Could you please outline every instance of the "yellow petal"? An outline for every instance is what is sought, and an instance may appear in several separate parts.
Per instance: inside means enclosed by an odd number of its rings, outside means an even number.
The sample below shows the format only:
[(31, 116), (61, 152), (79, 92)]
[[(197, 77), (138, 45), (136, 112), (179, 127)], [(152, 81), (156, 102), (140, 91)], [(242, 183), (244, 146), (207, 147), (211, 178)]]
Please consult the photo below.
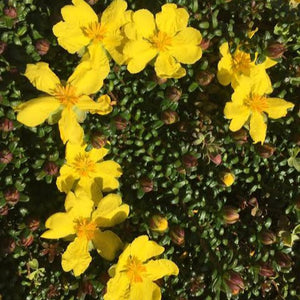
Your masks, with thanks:
[(224, 56), (228, 56), (232, 57), (231, 56), (229, 48), (229, 44), (226, 42), (225, 42), (220, 46), (219, 50), (221, 54), (224, 58)]
[(85, 150), (87, 146), (82, 140), (80, 143), (68, 143), (66, 146), (66, 154), (65, 156), (68, 164), (72, 164), (78, 155), (85, 155), (86, 151)]
[(127, 4), (126, 1), (122, 0), (115, 0), (111, 2), (111, 3), (104, 11), (102, 14), (101, 19), (101, 23), (111, 31), (119, 29), (125, 23), (127, 19), (126, 18), (125, 12), (127, 8)]
[(186, 64), (193, 64), (201, 58), (202, 54), (202, 50), (200, 45), (202, 38), (201, 33), (197, 30), (191, 27), (187, 27), (178, 33), (172, 40), (172, 44), (170, 47), (169, 53), (176, 58), (177, 61)]
[(266, 109), (265, 110), (270, 118), (275, 119), (280, 118), (286, 116), (287, 112), (287, 110), (294, 107), (294, 104), (283, 99), (277, 98), (267, 98), (267, 102), (268, 108)]
[(180, 63), (176, 62), (175, 58), (166, 53), (160, 53), (157, 58), (155, 62), (155, 70), (158, 77), (163, 78), (179, 78), (184, 77), (186, 73), (185, 69), (181, 67)]
[(97, 230), (93, 239), (93, 243), (99, 254), (100, 255), (107, 260), (112, 260), (115, 258), (117, 251), (118, 251), (122, 248), (123, 244), (119, 237), (114, 233), (111, 231), (105, 231), (103, 232), (99, 230)]
[(27, 66), (24, 74), (29, 80), (32, 84), (34, 86), (39, 90), (51, 95), (53, 95), (54, 91), (59, 83), (60, 85), (60, 81), (59, 79), (52, 71), (49, 67), (48, 63), (40, 62), (39, 63), (33, 64), (27, 64)]
[(118, 299), (119, 300), (123, 300), (128, 299), (128, 291), (130, 288), (130, 283), (129, 279), (127, 275), (123, 273), (124, 274), (116, 274), (116, 276), (115, 277), (110, 279), (107, 284), (107, 291), (105, 295), (104, 296), (104, 300), (114, 300)]
[(145, 9), (140, 9), (135, 12), (132, 16), (132, 22), (126, 25), (124, 29), (124, 31), (126, 35), (129, 39), (134, 40), (141, 38), (149, 38), (153, 36), (155, 32), (155, 23), (153, 14), (149, 11)]
[(90, 43), (90, 39), (86, 36), (84, 34), (82, 30), (79, 26), (74, 26), (74, 24), (61, 21), (55, 25), (54, 24), (53, 31), (54, 35), (57, 37), (59, 45), (65, 49), (70, 53), (73, 54), (78, 51), (82, 48)]
[(41, 124), (54, 112), (60, 107), (60, 102), (53, 97), (49, 96), (50, 97), (41, 97), (33, 99), (19, 105), (15, 110), (18, 111), (17, 120), (21, 123), (25, 124), (27, 126), (33, 127)]
[(222, 57), (218, 64), (218, 68), (217, 77), (218, 81), (224, 86), (229, 85), (232, 79), (233, 74), (232, 73), (232, 59), (230, 55)]
[(99, 227), (112, 227), (122, 222), (128, 217), (129, 213), (129, 206), (125, 204), (122, 205), (122, 200), (120, 196), (121, 195), (113, 194), (108, 194), (108, 195), (101, 199), (96, 210), (93, 212), (92, 219), (97, 223)]
[(83, 0), (72, 0), (73, 5), (67, 5), (62, 8), (61, 12), (64, 20), (68, 23), (70, 23), (74, 25), (72, 26), (84, 27), (93, 22), (97, 22), (98, 18), (96, 14), (90, 6)]
[(96, 165), (96, 176), (97, 180), (103, 191), (110, 191), (115, 189), (119, 187), (119, 183), (117, 179), (116, 178), (120, 177), (122, 173), (121, 168), (119, 164), (115, 162), (110, 160), (111, 161), (104, 161)]
[(89, 95), (97, 92), (101, 88), (103, 84), (103, 80), (108, 74), (110, 69), (109, 65), (109, 61), (105, 52), (103, 48), (100, 43), (95, 43), (88, 47), (88, 53), (85, 54), (80, 63), (76, 68), (73, 73), (68, 80), (68, 83), (71, 83), (76, 89), (76, 93), (79, 95)]
[(75, 105), (81, 110), (88, 111), (92, 113), (96, 113), (102, 115), (108, 114), (112, 111), (112, 107), (110, 104), (110, 99), (108, 95), (102, 95), (102, 96), (98, 98), (97, 102), (93, 101), (90, 97), (86, 96), (81, 96), (78, 101), (79, 102)]
[(156, 16), (156, 23), (159, 31), (161, 31), (173, 36), (179, 31), (187, 27), (189, 16), (188, 12), (183, 8), (177, 8), (177, 4), (166, 4), (162, 6), (161, 12), (157, 13)]
[(144, 265), (146, 269), (146, 274), (145, 276), (152, 281), (154, 281), (161, 278), (165, 276), (174, 275), (178, 275), (179, 271), (179, 270), (176, 264), (170, 260), (166, 259), (160, 259), (158, 260), (151, 260)]
[(139, 72), (143, 70), (147, 64), (149, 62), (154, 58), (157, 53), (157, 50), (153, 48), (149, 42), (144, 40), (136, 40), (134, 41), (130, 41), (125, 45), (124, 49), (124, 53), (125, 57), (128, 61), (128, 63), (127, 68), (130, 73), (134, 74)]
[(69, 235), (75, 234), (73, 219), (68, 213), (63, 213), (59, 212), (61, 213), (56, 213), (49, 217), (46, 222), (45, 227), (50, 230), (48, 230), (41, 235), (42, 238), (55, 239), (65, 237)]
[(61, 138), (64, 144), (68, 141), (71, 143), (81, 143), (83, 139), (84, 134), (83, 130), (77, 121), (75, 113), (70, 109), (63, 109), (61, 118), (58, 123), (59, 127), (60, 133)]
[(87, 239), (83, 238), (74, 238), (76, 239), (72, 242), (71, 242), (62, 256), (62, 267), (65, 272), (69, 272), (69, 271), (73, 270), (75, 276), (79, 276), (81, 274), (87, 269), (92, 259), (89, 253), (88, 248), (88, 243)]
[(250, 135), (254, 142), (255, 143), (261, 142), (262, 144), (264, 141), (266, 136), (266, 132), (267, 126), (264, 120), (264, 118), (263, 114), (256, 112), (252, 112), (252, 114), (250, 118)]
[(81, 178), (78, 183), (76, 187), (76, 188), (83, 189), (88, 195), (88, 196), (93, 202), (96, 205), (96, 207), (102, 197), (103, 197), (101, 187), (94, 179), (95, 178), (88, 179), (90, 178)]
[(160, 300), (161, 298), (161, 293), (160, 289), (156, 284), (149, 280), (143, 280), (145, 281), (133, 284), (130, 290), (130, 298), (128, 299), (134, 299), (153, 300)]
[(238, 104), (243, 105), (245, 100), (250, 96), (253, 89), (253, 82), (246, 76), (241, 76), (240, 79), (238, 86), (235, 89), (233, 94), (232, 95), (232, 102), (235, 102), (233, 103)]
[(278, 63), (278, 62), (268, 57), (267, 56), (265, 60), (262, 64), (266, 70), (267, 69), (271, 67), (272, 67)]
[(57, 178), (56, 183), (57, 187), (59, 191), (67, 193), (72, 189), (76, 179), (78, 179), (78, 177), (74, 172), (73, 168), (70, 167), (66, 165), (63, 165), (60, 170), (60, 176)]
[(249, 117), (250, 113), (250, 111), (248, 107), (244, 105), (236, 104), (232, 102), (227, 102), (225, 106), (224, 113), (226, 118), (231, 119), (232, 119), (230, 125), (229, 129), (232, 131), (236, 131), (238, 130), (245, 124)]
[(251, 83), (252, 87), (251, 86), (251, 91), (259, 95), (270, 94), (273, 90), (271, 81), (265, 69), (262, 65), (256, 65), (251, 68), (250, 75), (250, 77), (244, 76), (243, 75), (243, 80), (245, 80)]

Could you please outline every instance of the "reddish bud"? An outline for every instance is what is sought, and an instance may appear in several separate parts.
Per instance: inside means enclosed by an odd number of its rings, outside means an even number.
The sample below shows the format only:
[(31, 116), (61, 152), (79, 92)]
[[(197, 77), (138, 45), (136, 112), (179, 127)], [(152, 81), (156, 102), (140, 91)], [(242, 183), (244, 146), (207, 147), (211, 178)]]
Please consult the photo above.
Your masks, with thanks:
[(215, 74), (207, 71), (201, 71), (197, 73), (196, 77), (196, 81), (197, 81), (199, 85), (204, 86), (206, 86), (210, 84), (214, 78), (215, 76)]
[(185, 233), (184, 229), (179, 226), (175, 226), (170, 232), (170, 236), (173, 243), (180, 246), (184, 244), (185, 242)]
[(5, 132), (9, 132), (13, 130), (14, 128), (13, 122), (7, 118), (6, 118), (2, 120), (1, 121), (0, 126), (0, 130), (4, 131)]
[(2, 216), (6, 216), (8, 213), (9, 209), (7, 205), (5, 205), (1, 207), (0, 210), (0, 215)]
[(276, 242), (276, 236), (273, 232), (269, 230), (266, 230), (261, 233), (261, 242), (265, 245), (270, 245)]
[(228, 287), (230, 288), (232, 295), (236, 295), (240, 293), (240, 291), (244, 289), (245, 288), (243, 279), (239, 273), (233, 271), (229, 271), (227, 275), (228, 277), (225, 281)]
[(142, 190), (146, 193), (151, 192), (153, 189), (153, 185), (154, 187), (153, 181), (147, 177), (144, 177), (140, 179), (140, 183)]
[(2, 55), (6, 49), (7, 47), (7, 43), (6, 43), (2, 41), (0, 41), (0, 55)]
[(34, 231), (38, 229), (40, 225), (40, 220), (36, 218), (33, 218), (33, 217), (29, 219), (28, 224), (28, 228), (32, 231)]
[(0, 162), (3, 164), (7, 164), (11, 162), (13, 158), (13, 154), (11, 153), (7, 150), (4, 150), (0, 152)]
[(161, 119), (165, 124), (170, 125), (175, 123), (178, 122), (179, 118), (178, 114), (177, 113), (177, 112), (170, 110), (166, 110), (162, 112)]
[(222, 163), (222, 158), (220, 154), (214, 155), (211, 154), (210, 156), (210, 160), (216, 165), (218, 166), (219, 165)]
[(59, 167), (53, 162), (49, 161), (50, 162), (46, 162), (44, 166), (44, 171), (49, 175), (54, 176), (58, 174)]
[(40, 252), (40, 255), (45, 256), (43, 255), (48, 255), (48, 260), (51, 264), (54, 261), (55, 257), (59, 255), (60, 251), (58, 249), (58, 243), (48, 244), (50, 243), (43, 242), (42, 245), (44, 249)]
[(116, 116), (114, 120), (115, 125), (117, 130), (124, 130), (127, 126), (127, 120), (123, 118), (120, 116)]
[(107, 144), (107, 139), (104, 135), (99, 132), (97, 132), (92, 135), (92, 139), (91, 142), (93, 147), (97, 149), (99, 149), (103, 147)]
[(198, 165), (198, 161), (196, 157), (190, 154), (187, 154), (182, 157), (182, 162), (185, 167), (185, 168), (189, 168), (196, 167)]
[(88, 0), (88, 3), (91, 5), (96, 5), (94, 4), (98, 3), (99, 0)]
[(282, 268), (290, 268), (292, 265), (292, 260), (290, 256), (289, 255), (282, 252), (278, 252), (275, 257), (277, 264)]
[(275, 274), (275, 272), (271, 265), (268, 263), (262, 263), (260, 264), (259, 275), (267, 277), (273, 277)]
[(203, 38), (200, 44), (201, 47), (203, 51), (207, 50), (210, 46), (210, 40), (209, 40), (205, 38)]
[(19, 191), (15, 188), (9, 188), (4, 194), (5, 199), (7, 203), (13, 206), (18, 203), (19, 199), (20, 199), (20, 195)]
[(182, 91), (179, 89), (175, 87), (168, 87), (166, 90), (165, 97), (174, 102), (178, 102), (182, 94)]
[(47, 54), (50, 48), (50, 42), (48, 40), (44, 39), (40, 39), (36, 41), (35, 46), (36, 51), (42, 56)]
[(274, 42), (270, 44), (269, 44), (267, 48), (267, 55), (272, 59), (276, 59), (281, 58), (286, 50), (287, 50), (284, 44), (278, 42)]
[(160, 85), (161, 85), (167, 82), (167, 78), (161, 78), (159, 77), (155, 74), (154, 73), (152, 80), (153, 78), (153, 81)]
[(248, 139), (248, 135), (247, 131), (243, 128), (235, 132), (231, 132), (231, 137), (234, 139), (237, 144), (242, 144), (246, 143)]
[(3, 250), (5, 254), (8, 254), (13, 253), (16, 247), (16, 244), (14, 239), (10, 237), (8, 238), (6, 238), (3, 242), (3, 248), (4, 246)]
[(235, 208), (231, 206), (224, 206), (223, 211), (223, 219), (226, 224), (232, 224), (236, 223), (239, 219), (239, 216), (238, 209)]
[(21, 239), (21, 241), (20, 241), (22, 246), (27, 248), (28, 247), (33, 243), (34, 239), (33, 235), (29, 234), (31, 235), (25, 236), (24, 235)]
[(4, 9), (4, 15), (12, 19), (18, 18), (17, 17), (17, 13), (16, 8), (12, 7), (8, 7)]
[(276, 149), (273, 145), (266, 143), (262, 144), (257, 144), (256, 146), (256, 150), (261, 157), (263, 158), (267, 158), (271, 157), (274, 153)]

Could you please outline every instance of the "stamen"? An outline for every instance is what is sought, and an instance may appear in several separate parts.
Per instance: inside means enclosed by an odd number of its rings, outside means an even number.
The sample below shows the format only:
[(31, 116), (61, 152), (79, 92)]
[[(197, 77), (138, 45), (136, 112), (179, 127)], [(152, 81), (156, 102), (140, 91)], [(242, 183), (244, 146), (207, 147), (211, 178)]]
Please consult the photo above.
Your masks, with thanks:
[(158, 33), (151, 38), (151, 41), (155, 48), (156, 48), (160, 51), (163, 52), (169, 49), (168, 48), (172, 43), (172, 38), (165, 33), (160, 31)]
[(85, 238), (88, 240), (92, 240), (94, 237), (97, 226), (95, 222), (93, 222), (86, 218), (80, 218), (76, 220), (75, 221), (75, 227), (76, 233), (79, 238)]
[(265, 96), (255, 94), (251, 94), (244, 100), (244, 104), (249, 107), (252, 111), (256, 111), (260, 113), (261, 113), (267, 109), (268, 108), (267, 99)]
[(95, 172), (95, 162), (91, 160), (87, 152), (84, 154), (78, 154), (75, 158), (71, 165), (76, 171), (79, 175), (80, 176), (84, 177), (88, 177), (93, 173)]
[(105, 36), (106, 31), (105, 27), (98, 22), (92, 22), (86, 27), (85, 27), (82, 29), (85, 36), (94, 41), (98, 41), (99, 42), (103, 40)]
[(64, 106), (68, 106), (69, 107), (74, 105), (78, 102), (78, 98), (79, 98), (76, 94), (76, 88), (69, 84), (65, 85), (67, 86), (59, 85), (58, 85), (54, 93), (54, 97), (60, 101)]

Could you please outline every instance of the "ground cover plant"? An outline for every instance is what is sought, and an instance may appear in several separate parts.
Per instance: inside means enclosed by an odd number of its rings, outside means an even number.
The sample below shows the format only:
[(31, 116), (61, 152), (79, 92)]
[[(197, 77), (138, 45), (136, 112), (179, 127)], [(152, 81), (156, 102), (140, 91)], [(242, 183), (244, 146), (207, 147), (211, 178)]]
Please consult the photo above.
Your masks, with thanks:
[(300, 169), (299, 84), (300, 73), (299, 14), (298, 1), (247, 1), (227, 0), (207, 1), (81, 0), (65, 1), (28, 0), (20, 1), (8, 0), (0, 3), (0, 102), (0, 173), (1, 186), (0, 197), (1, 247), (0, 299), (139, 299), (289, 299), (300, 299), (299, 251), (300, 223), (299, 173)]

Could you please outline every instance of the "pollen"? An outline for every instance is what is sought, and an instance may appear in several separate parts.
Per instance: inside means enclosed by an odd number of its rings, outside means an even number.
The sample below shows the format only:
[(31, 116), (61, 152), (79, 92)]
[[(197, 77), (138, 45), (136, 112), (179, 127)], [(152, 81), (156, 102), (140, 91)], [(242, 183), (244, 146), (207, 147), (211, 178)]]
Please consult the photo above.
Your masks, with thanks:
[(171, 46), (172, 42), (172, 38), (165, 33), (160, 31), (156, 34), (156, 35), (152, 37), (151, 41), (155, 48), (162, 52), (167, 51), (169, 46)]
[(127, 260), (126, 273), (129, 278), (131, 282), (137, 283), (139, 282), (143, 282), (142, 273), (146, 271), (146, 268), (139, 259), (134, 256), (130, 256)]
[(90, 177), (91, 174), (95, 172), (96, 163), (92, 160), (90, 158), (87, 152), (83, 154), (81, 153), (74, 158), (74, 160), (71, 165), (81, 177)]
[(54, 97), (60, 101), (61, 103), (62, 104), (67, 107), (70, 107), (74, 105), (78, 102), (78, 97), (76, 94), (76, 88), (69, 84), (65, 85), (67, 86), (59, 85), (58, 85), (54, 93)]
[(267, 109), (268, 108), (267, 99), (265, 96), (255, 94), (251, 94), (244, 100), (244, 104), (250, 108), (250, 110), (255, 111), (261, 113)]
[(100, 23), (98, 22), (93, 22), (88, 25), (88, 26), (83, 28), (83, 32), (85, 36), (94, 41), (100, 42), (104, 39), (106, 31), (105, 27)]
[(85, 238), (88, 240), (92, 240), (94, 237), (97, 226), (95, 222), (93, 222), (86, 218), (81, 218), (76, 220), (75, 221), (75, 229), (76, 233), (79, 238)]
[(235, 72), (239, 72), (245, 74), (246, 74), (249, 72), (251, 60), (250, 54), (243, 52), (238, 50), (234, 53), (232, 62), (232, 66)]

